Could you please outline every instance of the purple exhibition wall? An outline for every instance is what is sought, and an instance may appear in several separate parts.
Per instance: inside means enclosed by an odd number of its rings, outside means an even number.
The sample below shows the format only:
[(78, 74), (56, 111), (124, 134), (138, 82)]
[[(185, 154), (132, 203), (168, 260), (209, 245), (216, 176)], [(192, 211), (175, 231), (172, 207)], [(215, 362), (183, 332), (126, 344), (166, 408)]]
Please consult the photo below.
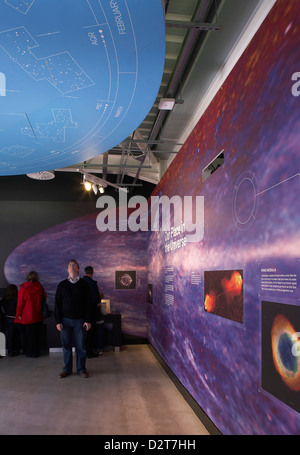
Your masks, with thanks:
[[(152, 195), (183, 196), (204, 196), (204, 237), (200, 242), (183, 244), (178, 248), (166, 252), (165, 232), (153, 232), (149, 233), (148, 262), (148, 282), (152, 287), (152, 303), (148, 303), (147, 311), (149, 340), (196, 401), (223, 434), (300, 434), (300, 344), (296, 332), (300, 332), (299, 254), (300, 248), (299, 225), (299, 181), (300, 101), (292, 75), (300, 70), (300, 2), (279, 0), (273, 8), (174, 160)], [(202, 184), (202, 171), (224, 149), (225, 163)], [(183, 229), (175, 240), (181, 240), (187, 233)]]
[[(94, 269), (94, 276), (105, 298), (111, 300), (111, 311), (122, 315), (122, 332), (139, 337), (146, 337), (146, 311), (147, 289), (146, 258), (147, 238), (144, 232), (117, 232), (113, 231), (101, 232), (96, 228), (96, 220), (98, 212), (68, 221), (50, 228), (30, 238), (18, 246), (7, 258), (4, 269), (7, 282), (19, 285), (24, 281), (27, 273), (31, 270), (39, 271), (40, 279), (46, 290), (48, 296), (47, 301), (51, 310), (53, 310), (55, 292), (58, 283), (67, 277), (67, 264), (70, 258), (76, 259), (80, 267), (80, 276), (82, 276), (86, 265), (92, 265)], [(127, 288), (116, 289), (115, 282), (115, 271), (136, 271), (136, 289)]]

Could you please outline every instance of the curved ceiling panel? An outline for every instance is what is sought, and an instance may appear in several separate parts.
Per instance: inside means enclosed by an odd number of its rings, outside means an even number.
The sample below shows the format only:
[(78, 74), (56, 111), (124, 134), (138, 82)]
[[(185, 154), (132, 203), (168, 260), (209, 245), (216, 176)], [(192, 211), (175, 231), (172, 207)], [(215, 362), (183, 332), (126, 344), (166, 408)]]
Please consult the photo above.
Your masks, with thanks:
[(0, 29), (0, 175), (15, 175), (50, 170), (77, 163), (103, 153), (121, 142), (139, 126), (154, 103), (160, 84), (163, 71), (165, 54), (165, 30), (164, 15), (161, 0), (75, 0), (52, 0), (47, 2), (39, 0), (6, 0), (1, 2), (0, 11), (1, 22)]

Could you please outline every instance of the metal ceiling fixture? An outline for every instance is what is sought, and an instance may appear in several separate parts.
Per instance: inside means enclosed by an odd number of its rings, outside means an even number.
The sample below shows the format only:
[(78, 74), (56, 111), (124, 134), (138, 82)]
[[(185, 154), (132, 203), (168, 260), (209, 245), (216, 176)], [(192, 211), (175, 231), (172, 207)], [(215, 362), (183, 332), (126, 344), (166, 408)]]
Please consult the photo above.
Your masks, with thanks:
[(41, 171), (43, 172), (39, 172), (26, 174), (28, 177), (37, 180), (50, 180), (56, 177), (54, 171)]
[(98, 191), (95, 191), (96, 187), (98, 186), (101, 193), (103, 193), (103, 191), (101, 191), (101, 188), (106, 188), (107, 186), (108, 185), (113, 187), (119, 190), (123, 191), (127, 193), (128, 192), (128, 188), (120, 186), (98, 177), (91, 174), (85, 171), (80, 171), (83, 176), (84, 176), (84, 180), (85, 182), (89, 182), (95, 193), (96, 195)]
[(248, 2), (237, 0), (170, 0), (163, 0), (166, 29), (166, 49), (164, 70), (159, 91), (152, 107), (143, 121), (129, 137), (103, 154), (81, 163), (59, 170), (74, 172), (79, 170), (98, 174), (108, 182), (110, 173), (118, 176), (114, 180), (118, 186), (122, 186), (124, 177), (128, 176), (132, 178), (132, 183), (126, 186), (135, 187), (145, 181), (157, 184), (175, 156), (179, 152), (186, 129), (200, 105), (205, 106), (207, 93), (218, 78), (239, 42), (248, 40), (247, 29), (248, 25), (269, 0), (252, 0)]
[[(181, 145), (176, 140), (160, 139), (163, 124), (169, 113), (162, 109), (163, 104), (162, 99), (166, 99), (166, 105), (176, 105), (184, 102), (180, 95), (180, 85), (189, 59), (200, 34), (206, 35), (208, 29), (213, 29), (216, 25), (209, 23), (211, 10), (215, 11), (217, 0), (175, 0), (163, 0), (166, 24), (166, 46), (165, 65), (160, 88), (155, 101), (150, 111), (140, 126), (127, 138), (120, 144), (103, 154), (79, 164), (60, 170), (65, 171), (77, 172), (78, 170), (98, 174), (107, 182), (108, 174), (117, 174), (116, 185), (122, 185), (125, 176), (133, 177), (131, 187), (140, 186), (140, 181), (146, 181), (157, 184), (161, 176), (161, 165), (165, 163), (167, 159), (177, 153)], [(171, 98), (171, 103), (167, 102)]]

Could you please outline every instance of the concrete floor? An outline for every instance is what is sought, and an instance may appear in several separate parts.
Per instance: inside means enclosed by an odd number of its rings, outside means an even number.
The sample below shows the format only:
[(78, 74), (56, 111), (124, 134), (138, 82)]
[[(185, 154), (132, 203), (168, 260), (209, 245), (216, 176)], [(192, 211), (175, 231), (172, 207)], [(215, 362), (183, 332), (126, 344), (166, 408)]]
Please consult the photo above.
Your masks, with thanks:
[(208, 435), (207, 431), (176, 388), (150, 350), (147, 345), (122, 346), (121, 352), (107, 351), (100, 357), (87, 360), (87, 367), (90, 377), (85, 379), (76, 374), (63, 379), (57, 377), (62, 368), (62, 353), (51, 353), (36, 359), (19, 356), (11, 358), (5, 357), (0, 359), (0, 435), (7, 435)]

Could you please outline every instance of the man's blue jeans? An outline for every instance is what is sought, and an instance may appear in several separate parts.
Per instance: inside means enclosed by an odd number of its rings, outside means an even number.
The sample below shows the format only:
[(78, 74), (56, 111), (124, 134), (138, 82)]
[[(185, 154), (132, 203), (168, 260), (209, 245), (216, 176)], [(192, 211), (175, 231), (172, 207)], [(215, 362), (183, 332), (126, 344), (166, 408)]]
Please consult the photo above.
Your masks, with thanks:
[(73, 359), (72, 350), (73, 344), (73, 340), (75, 341), (76, 363), (76, 369), (78, 373), (86, 371), (85, 363), (86, 363), (85, 336), (85, 330), (83, 326), (85, 320), (81, 319), (75, 319), (63, 318), (62, 322), (63, 326), (63, 330), (61, 332), (61, 339), (63, 350), (64, 366), (63, 371), (64, 371), (70, 374), (72, 373)]

